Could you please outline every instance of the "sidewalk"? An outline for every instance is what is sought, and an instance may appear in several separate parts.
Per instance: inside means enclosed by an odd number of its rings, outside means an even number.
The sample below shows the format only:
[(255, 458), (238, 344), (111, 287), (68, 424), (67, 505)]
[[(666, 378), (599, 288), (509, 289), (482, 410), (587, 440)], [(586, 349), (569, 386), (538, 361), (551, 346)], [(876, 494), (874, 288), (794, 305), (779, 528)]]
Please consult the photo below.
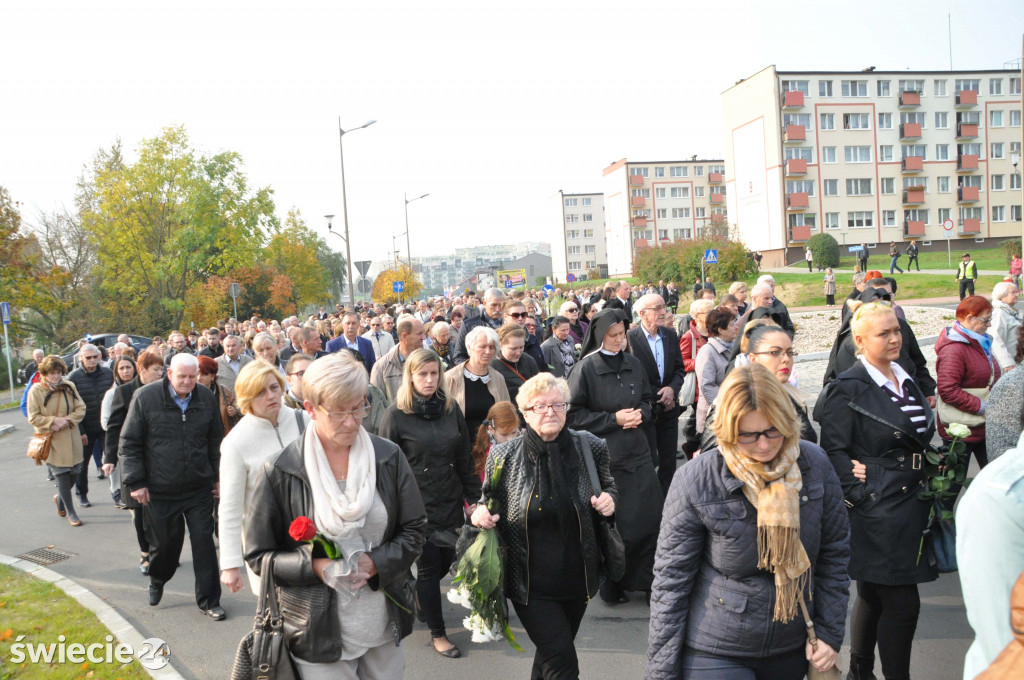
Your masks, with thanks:
[[(807, 272), (805, 264), (799, 267), (791, 266), (772, 268), (764, 268), (759, 271), (762, 273), (780, 273), (793, 274), (804, 273), (819, 274), (822, 272)], [(954, 259), (953, 266), (949, 268), (937, 269), (905, 270), (906, 273), (921, 274), (948, 275), (952, 277), (955, 273), (958, 260)], [(1009, 273), (1007, 270), (984, 270), (978, 269), (978, 276), (986, 275), (1005, 276)], [(854, 270), (850, 268), (833, 268), (833, 273), (837, 274), (853, 274)], [(888, 262), (885, 266), (877, 267), (873, 267), (869, 266), (869, 270), (875, 269), (885, 274), (888, 267)]]

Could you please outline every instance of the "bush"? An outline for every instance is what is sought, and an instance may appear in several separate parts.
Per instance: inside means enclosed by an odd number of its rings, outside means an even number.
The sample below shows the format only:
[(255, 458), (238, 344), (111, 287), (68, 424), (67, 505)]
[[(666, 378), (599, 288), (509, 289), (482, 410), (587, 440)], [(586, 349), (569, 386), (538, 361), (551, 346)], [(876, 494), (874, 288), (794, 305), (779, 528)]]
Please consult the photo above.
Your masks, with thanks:
[(1006, 264), (1009, 265), (1014, 254), (1020, 255), (1022, 251), (1021, 246), (1022, 242), (1020, 237), (1008, 239), (1002, 242), (1002, 246), (1004, 253)]
[(813, 263), (816, 268), (822, 269), (826, 267), (838, 267), (840, 254), (839, 245), (835, 238), (829, 234), (823, 233), (819, 233), (811, 236), (806, 245), (811, 249), (813, 257)]
[(674, 281), (685, 291), (701, 274), (701, 263), (706, 249), (718, 249), (718, 264), (705, 265), (705, 271), (715, 284), (743, 280), (757, 274), (757, 270), (752, 258), (742, 243), (721, 236), (696, 240), (683, 240), (659, 247), (643, 249), (637, 254), (634, 266), (634, 276), (641, 281)]

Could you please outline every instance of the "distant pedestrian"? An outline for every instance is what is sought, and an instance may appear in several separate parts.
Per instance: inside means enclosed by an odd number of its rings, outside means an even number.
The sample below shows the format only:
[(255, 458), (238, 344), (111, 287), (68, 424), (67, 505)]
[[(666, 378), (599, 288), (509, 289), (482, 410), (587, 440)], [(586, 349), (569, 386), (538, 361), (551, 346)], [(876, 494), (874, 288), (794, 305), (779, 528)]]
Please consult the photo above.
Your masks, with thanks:
[(823, 279), (824, 283), (824, 294), (826, 298), (826, 303), (827, 307), (831, 308), (835, 306), (836, 285), (836, 279), (831, 267), (828, 267)]
[(705, 281), (703, 284), (703, 290), (710, 290), (717, 298), (717, 292), (715, 287), (710, 277), (705, 277)]
[(869, 255), (868, 248), (866, 244), (861, 244), (860, 249), (857, 253), (857, 258), (861, 273), (862, 272), (867, 272), (867, 270)]
[(964, 253), (955, 278), (959, 283), (959, 297), (962, 302), (965, 297), (975, 295), (975, 285), (978, 275), (976, 263), (971, 260), (970, 253)]
[(891, 242), (889, 251), (890, 261), (890, 274), (894, 273), (894, 269), (899, 271), (900, 273), (904, 273), (903, 269), (898, 266), (898, 261), (902, 254), (900, 252), (895, 242)]
[(760, 272), (761, 264), (763, 259), (763, 255), (760, 251), (756, 251), (753, 257), (756, 267)]
[(920, 267), (918, 259), (919, 253), (917, 243), (916, 241), (911, 241), (905, 252), (907, 253), (908, 259), (907, 271), (910, 271), (912, 265), (916, 265), (916, 270), (920, 272)]
[(1014, 254), (1011, 261), (1009, 273), (1019, 290), (1022, 286), (1022, 271), (1024, 271), (1024, 260), (1023, 262), (1019, 254)]
[(810, 248), (807, 247), (804, 254), (805, 260), (807, 264), (809, 273), (813, 273), (813, 254)]
[(701, 281), (700, 277), (697, 277), (694, 284), (692, 288), (692, 292), (694, 300), (699, 299), (701, 292), (704, 288), (703, 284)]

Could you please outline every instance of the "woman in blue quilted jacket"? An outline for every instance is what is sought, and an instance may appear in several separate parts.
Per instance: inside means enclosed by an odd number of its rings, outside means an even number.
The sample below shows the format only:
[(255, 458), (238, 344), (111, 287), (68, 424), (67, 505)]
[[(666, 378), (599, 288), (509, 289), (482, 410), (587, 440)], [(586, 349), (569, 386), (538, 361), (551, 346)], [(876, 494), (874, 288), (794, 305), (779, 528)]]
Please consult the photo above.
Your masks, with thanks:
[[(822, 449), (800, 438), (800, 423), (790, 398), (777, 378), (760, 363), (735, 368), (723, 382), (717, 398), (719, 416), (713, 425), (719, 445), (681, 468), (675, 476), (666, 498), (654, 569), (646, 679), (655, 680), (684, 677), (688, 680), (801, 680), (810, 664), (822, 671), (832, 668), (843, 640), (848, 597), (849, 525), (838, 477)], [(818, 638), (816, 646), (810, 643), (799, 603), (804, 599)]]

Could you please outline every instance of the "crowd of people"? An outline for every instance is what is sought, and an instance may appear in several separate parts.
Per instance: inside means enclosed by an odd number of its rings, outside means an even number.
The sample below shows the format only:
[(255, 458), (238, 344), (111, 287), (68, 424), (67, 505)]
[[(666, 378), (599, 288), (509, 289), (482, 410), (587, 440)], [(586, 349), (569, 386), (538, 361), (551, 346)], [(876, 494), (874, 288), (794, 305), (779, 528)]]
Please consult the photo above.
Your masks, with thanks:
[[(614, 606), (638, 597), (651, 607), (647, 678), (796, 678), (833, 667), (844, 639), (851, 579), (857, 582), (850, 637), (852, 680), (874, 678), (876, 652), (886, 680), (907, 679), (920, 605), (919, 584), (938, 578), (935, 561), (918, 553), (932, 507), (916, 495), (928, 483), (924, 464), (935, 434), (948, 443), (954, 421), (971, 427), (963, 441), (980, 465), (1023, 449), (1024, 371), (1015, 371), (1024, 354), (1016, 283), (1000, 283), (989, 299), (967, 294), (937, 342), (934, 378), (894, 298), (896, 282), (876, 271), (855, 273), (813, 418), (795, 386), (794, 322), (767, 273), (753, 286), (734, 281), (720, 298), (711, 280), (695, 281), (689, 302), (670, 281), (637, 288), (621, 280), (593, 290), (501, 291), (386, 306), (369, 302), (278, 320), (228, 318), (203, 332), (172, 332), (139, 351), (125, 335), (108, 352), (83, 342), (71, 371), (58, 356), (40, 356), (23, 404), (36, 433), (53, 435), (47, 471), (56, 484), (56, 513), (78, 528), (89, 501), (90, 460), (117, 506), (130, 511), (150, 604), (156, 607), (176, 570), (187, 529), (192, 549), (196, 604), (213, 621), (226, 618), (221, 591), (259, 590), (267, 577), (280, 589), (287, 643), (300, 677), (401, 678), (405, 664), (400, 642), (422, 621), (439, 656), (458, 658), (442, 608), (442, 580), (456, 562), (459, 533), (468, 525), (500, 531), (505, 549), (505, 593), (536, 648), (531, 678), (579, 678), (574, 639), (592, 596)], [(609, 577), (597, 527), (612, 517), (624, 547), (625, 568)], [(984, 668), (1012, 634), (1007, 626), (975, 625), (991, 638), (975, 651), (974, 668)], [(341, 560), (289, 531), (297, 518), (307, 518), (341, 550)], [(1008, 611), (1011, 582), (998, 584), (1003, 600), (976, 605)], [(969, 516), (961, 522), (964, 542), (976, 531)]]

